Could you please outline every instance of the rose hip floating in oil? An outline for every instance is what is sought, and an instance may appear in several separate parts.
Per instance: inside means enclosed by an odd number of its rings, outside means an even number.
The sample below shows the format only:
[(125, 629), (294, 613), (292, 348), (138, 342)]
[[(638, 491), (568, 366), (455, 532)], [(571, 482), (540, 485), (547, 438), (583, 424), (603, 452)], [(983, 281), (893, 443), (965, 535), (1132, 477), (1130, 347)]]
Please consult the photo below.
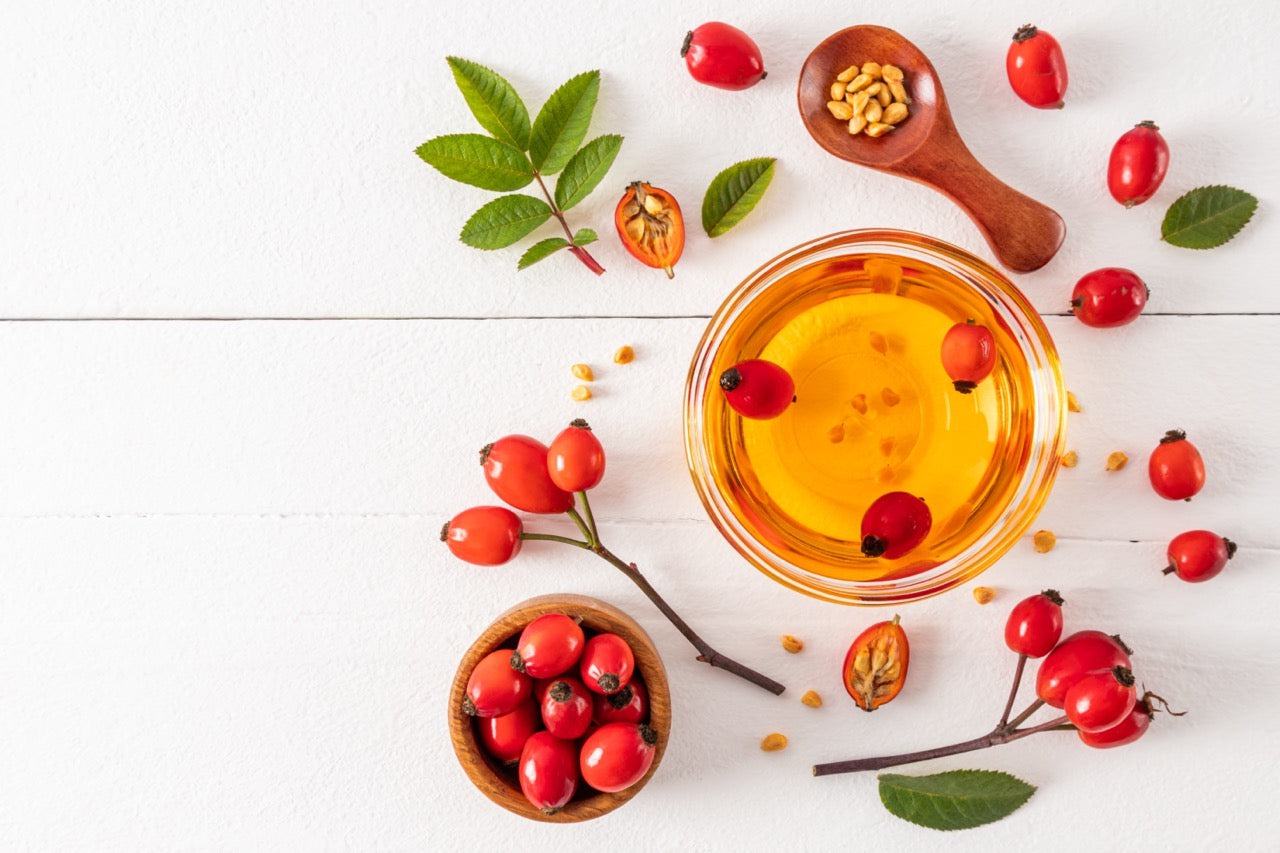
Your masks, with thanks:
[(687, 33), (680, 52), (691, 76), (698, 82), (718, 88), (735, 91), (750, 88), (767, 76), (759, 47), (744, 31), (722, 22), (708, 22)]
[(996, 347), (994, 337), (988, 328), (970, 319), (951, 327), (943, 338), (941, 349), (941, 360), (944, 368), (957, 391), (964, 394), (971, 393), (979, 383), (991, 373), (996, 361)]
[(1167, 566), (1163, 569), (1164, 574), (1175, 574), (1182, 580), (1193, 583), (1206, 581), (1218, 575), (1235, 555), (1237, 547), (1234, 542), (1211, 531), (1205, 530), (1193, 530), (1180, 533), (1172, 539), (1167, 549)]
[(900, 692), (905, 681), (909, 660), (909, 646), (905, 632), (899, 623), (899, 617), (895, 616), (892, 620), (876, 623), (860, 633), (848, 650), (842, 666), (842, 679), (846, 690), (858, 707), (869, 712), (892, 700)]
[(674, 266), (682, 255), (685, 239), (685, 229), (681, 210), (675, 198), (669, 192), (637, 180), (628, 186), (615, 210), (614, 221), (617, 232), (623, 245), (631, 255), (649, 267), (663, 269), (669, 278), (674, 278)]
[(1076, 284), (1072, 293), (1071, 308), (1076, 317), (1086, 325), (1099, 328), (1117, 327), (1130, 323), (1140, 315), (1149, 297), (1149, 288), (1133, 271), (1122, 268), (1102, 268), (1086, 274)]
[(861, 522), (862, 552), (866, 557), (882, 557), (886, 559), (896, 559), (908, 553), (924, 541), (931, 528), (931, 512), (923, 499), (906, 492), (897, 491), (888, 493), (876, 499), (866, 511)]
[(1043, 109), (1061, 108), (1068, 82), (1067, 68), (1061, 47), (1054, 36), (1029, 24), (1016, 30), (1006, 56), (1006, 71), (1011, 87), (1022, 100), (1032, 106)]
[(1169, 430), (1150, 455), (1148, 469), (1149, 478), (1155, 492), (1167, 500), (1183, 500), (1188, 501), (1202, 489), (1205, 481), (1205, 467), (1200, 453), (1181, 430)]
[(791, 376), (784, 368), (772, 362), (760, 358), (741, 362), (726, 370), (719, 376), (719, 384), (730, 407), (744, 417), (755, 419), (770, 419), (780, 416), (795, 400), (795, 387)]
[(1115, 200), (1129, 208), (1149, 200), (1159, 188), (1167, 172), (1169, 163), (1169, 147), (1154, 123), (1148, 120), (1140, 123), (1120, 137), (1111, 151), (1107, 173), (1108, 189)]

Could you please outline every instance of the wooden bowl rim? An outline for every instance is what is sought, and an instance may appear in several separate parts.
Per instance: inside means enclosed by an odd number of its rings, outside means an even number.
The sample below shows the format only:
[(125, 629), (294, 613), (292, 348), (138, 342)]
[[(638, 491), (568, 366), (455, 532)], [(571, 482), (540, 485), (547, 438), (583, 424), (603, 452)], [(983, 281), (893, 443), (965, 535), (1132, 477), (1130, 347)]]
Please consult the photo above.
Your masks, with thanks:
[[(671, 717), (670, 690), (664, 665), (653, 641), (637, 622), (614, 605), (588, 596), (566, 593), (536, 596), (510, 607), (496, 618), (469, 647), (458, 666), (449, 694), (447, 712), (450, 735), (456, 757), (473, 784), (492, 801), (512, 812), (528, 819), (554, 823), (575, 823), (596, 818), (615, 810), (636, 795), (648, 782), (660, 764), (669, 738)], [(608, 631), (622, 636), (634, 650), (637, 671), (648, 691), (650, 707), (650, 724), (658, 735), (653, 762), (647, 773), (637, 783), (622, 791), (611, 793), (600, 792), (582, 799), (575, 799), (553, 815), (546, 815), (527, 801), (517, 784), (513, 784), (497, 771), (477, 740), (472, 717), (460, 710), (467, 680), (479, 660), (519, 634), (526, 624), (539, 616), (557, 612), (581, 617), (584, 627), (597, 632)]]

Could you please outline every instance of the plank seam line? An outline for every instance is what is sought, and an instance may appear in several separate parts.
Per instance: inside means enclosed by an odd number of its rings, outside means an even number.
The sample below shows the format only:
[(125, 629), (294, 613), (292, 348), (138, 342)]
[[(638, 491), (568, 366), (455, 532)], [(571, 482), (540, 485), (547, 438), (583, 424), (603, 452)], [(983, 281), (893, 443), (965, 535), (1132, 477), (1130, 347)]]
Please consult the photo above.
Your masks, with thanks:
[[(503, 316), (477, 315), (327, 316), (270, 316), (248, 317), (219, 316), (163, 317), (136, 316), (44, 317), (0, 317), (0, 323), (193, 323), (322, 322), (480, 322), (570, 320), (710, 320), (710, 314), (626, 315), (615, 314), (605, 315), (575, 314), (571, 315), (519, 315)], [(1144, 317), (1193, 318), (1206, 317), (1280, 317), (1280, 312), (1145, 312)], [(1039, 312), (1041, 317), (1072, 317), (1071, 311), (1057, 312)]]

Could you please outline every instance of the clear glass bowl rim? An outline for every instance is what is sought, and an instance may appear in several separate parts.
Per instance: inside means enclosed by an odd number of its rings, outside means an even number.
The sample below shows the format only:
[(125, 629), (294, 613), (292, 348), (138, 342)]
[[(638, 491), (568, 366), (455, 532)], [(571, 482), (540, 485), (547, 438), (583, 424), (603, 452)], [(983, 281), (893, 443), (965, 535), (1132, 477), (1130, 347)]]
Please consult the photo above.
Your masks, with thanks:
[[(726, 298), (710, 320), (693, 356), (686, 383), (684, 429), (686, 458), (699, 498), (716, 528), (751, 565), (783, 585), (821, 599), (845, 604), (895, 605), (936, 595), (974, 579), (1008, 552), (1034, 521), (1050, 492), (1065, 442), (1065, 387), (1054, 343), (1041, 317), (1018, 288), (990, 264), (959, 247), (925, 235), (894, 229), (855, 229), (822, 236), (787, 250), (757, 268)], [(1030, 369), (1033, 406), (1031, 455), (1013, 496), (995, 524), (966, 549), (938, 566), (908, 578), (880, 581), (843, 581), (819, 575), (782, 559), (752, 535), (739, 520), (712, 479), (702, 408), (714, 358), (732, 325), (754, 299), (791, 272), (807, 264), (855, 253), (895, 255), (927, 262), (976, 290), (1008, 324)]]

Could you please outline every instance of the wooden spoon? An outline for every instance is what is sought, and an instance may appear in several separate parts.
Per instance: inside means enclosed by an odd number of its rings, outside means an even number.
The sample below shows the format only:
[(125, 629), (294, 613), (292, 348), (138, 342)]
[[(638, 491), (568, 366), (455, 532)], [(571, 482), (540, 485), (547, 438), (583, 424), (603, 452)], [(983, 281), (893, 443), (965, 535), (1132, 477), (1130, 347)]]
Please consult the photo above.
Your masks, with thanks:
[[(825, 150), (842, 159), (922, 183), (948, 196), (971, 217), (1001, 263), (1013, 271), (1026, 272), (1041, 268), (1054, 256), (1065, 238), (1065, 223), (1055, 211), (1004, 184), (981, 165), (964, 144), (953, 123), (937, 73), (925, 55), (916, 46), (893, 30), (876, 26), (855, 26), (833, 34), (814, 49), (801, 69), (798, 92), (799, 110), (808, 131)], [(835, 119), (826, 106), (837, 75), (849, 66), (870, 61), (898, 66), (905, 74), (904, 84), (912, 101), (909, 116), (887, 134), (878, 138), (848, 134), (848, 122)]]

